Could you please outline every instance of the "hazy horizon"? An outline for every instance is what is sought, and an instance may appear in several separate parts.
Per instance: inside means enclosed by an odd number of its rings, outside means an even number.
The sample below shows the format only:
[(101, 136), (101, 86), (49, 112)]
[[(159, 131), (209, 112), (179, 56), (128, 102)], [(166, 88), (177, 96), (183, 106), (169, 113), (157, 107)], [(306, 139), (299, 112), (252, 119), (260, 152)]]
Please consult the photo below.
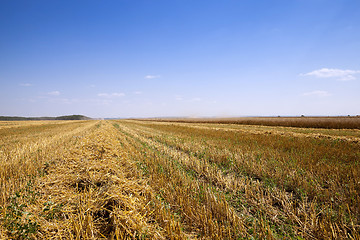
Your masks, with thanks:
[(167, 1), (163, 0), (107, 1), (24, 1), (15, 0), (0, 2), (0, 30), (2, 34), (0, 41), (0, 116), (49, 117), (78, 114), (95, 118), (185, 117), (296, 116), (343, 116), (360, 115), (360, 2), (355, 0), (343, 0), (327, 1), (323, 0), (265, 1), (199, 1), (181, 0)]
[[(318, 118), (337, 117), (345, 118), (350, 117), (360, 117), (360, 115), (247, 115), (239, 116), (241, 115), (235, 116), (237, 115), (227, 116), (213, 116), (209, 115), (199, 116), (192, 115), (194, 116), (179, 116), (181, 115), (175, 116), (163, 116), (141, 117), (134, 117), (130, 116), (126, 117), (109, 117), (105, 116), (99, 117), (95, 117), (84, 115), (81, 116), (88, 117), (91, 119), (147, 119), (203, 119), (220, 119), (235, 118), (233, 119), (240, 118), (295, 118), (305, 117), (310, 118), (315, 118), (320, 117)], [(52, 115), (54, 116), (43, 115), (45, 116), (29, 116), (11, 115), (13, 116), (7, 115), (1, 115), (0, 117), (13, 117), (36, 118), (51, 118), (67, 116), (80, 115), (78, 114), (67, 114), (59, 116)]]

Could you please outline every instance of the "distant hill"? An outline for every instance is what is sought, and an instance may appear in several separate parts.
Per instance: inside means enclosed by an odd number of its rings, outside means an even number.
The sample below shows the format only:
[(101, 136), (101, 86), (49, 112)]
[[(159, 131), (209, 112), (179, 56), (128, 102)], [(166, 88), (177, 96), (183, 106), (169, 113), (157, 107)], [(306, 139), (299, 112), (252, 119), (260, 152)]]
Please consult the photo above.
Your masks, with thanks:
[(55, 120), (88, 120), (92, 119), (88, 117), (83, 115), (68, 115), (64, 116), (60, 116), (55, 118)]
[(51, 117), (27, 117), (9, 116), (0, 116), (0, 121), (19, 121), (44, 120), (88, 120), (92, 119), (88, 117), (83, 115), (65, 115), (67, 116)]

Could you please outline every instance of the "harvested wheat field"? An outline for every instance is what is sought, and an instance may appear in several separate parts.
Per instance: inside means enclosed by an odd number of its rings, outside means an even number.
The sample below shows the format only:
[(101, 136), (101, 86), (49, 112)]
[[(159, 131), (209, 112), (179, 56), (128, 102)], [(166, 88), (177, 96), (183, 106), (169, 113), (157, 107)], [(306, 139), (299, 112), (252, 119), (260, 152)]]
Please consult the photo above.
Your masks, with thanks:
[(360, 239), (360, 129), (326, 129), (239, 125), (235, 124), (170, 122), (129, 120), (119, 120), (61, 121), (0, 122), (0, 239)]

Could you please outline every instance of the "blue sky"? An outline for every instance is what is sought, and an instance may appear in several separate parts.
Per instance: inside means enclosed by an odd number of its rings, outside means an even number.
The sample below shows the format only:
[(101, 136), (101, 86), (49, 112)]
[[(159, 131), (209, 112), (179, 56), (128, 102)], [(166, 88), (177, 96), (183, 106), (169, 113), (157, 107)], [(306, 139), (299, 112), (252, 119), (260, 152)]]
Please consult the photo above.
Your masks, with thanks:
[(37, 116), (54, 116), (72, 114), (82, 114), (93, 117), (217, 116), (320, 115), (360, 115), (360, 0), (289, 0), (285, 1), (233, 0), (224, 1), (204, 0), (127, 0), (111, 1), (23, 0), (1, 0), (0, 8), (0, 115)]

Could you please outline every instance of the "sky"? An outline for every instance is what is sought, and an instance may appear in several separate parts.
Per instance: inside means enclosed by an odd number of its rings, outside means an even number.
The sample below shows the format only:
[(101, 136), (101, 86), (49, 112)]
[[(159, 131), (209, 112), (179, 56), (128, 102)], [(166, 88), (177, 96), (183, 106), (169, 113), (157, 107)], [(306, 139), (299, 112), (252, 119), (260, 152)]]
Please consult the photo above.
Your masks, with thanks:
[(237, 116), (360, 115), (360, 0), (164, 0), (0, 0), (0, 116), (54, 116), (80, 114), (95, 118), (164, 117), (226, 117)]

